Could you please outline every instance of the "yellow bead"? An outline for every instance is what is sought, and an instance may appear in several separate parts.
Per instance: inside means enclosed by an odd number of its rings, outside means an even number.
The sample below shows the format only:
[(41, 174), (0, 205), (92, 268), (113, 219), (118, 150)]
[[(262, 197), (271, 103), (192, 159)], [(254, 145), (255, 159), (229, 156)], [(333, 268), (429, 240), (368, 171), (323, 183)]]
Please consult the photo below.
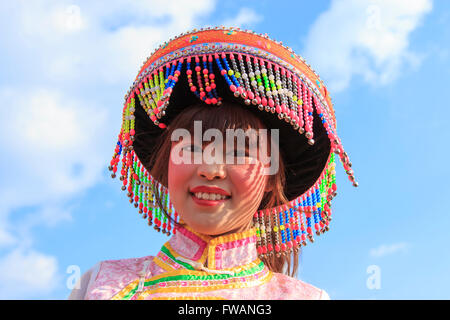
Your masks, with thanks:
[(228, 72), (228, 75), (231, 76), (234, 74), (234, 71), (230, 69)]
[(281, 225), (280, 228), (280, 230), (285, 230), (285, 226), (283, 225)]
[(273, 229), (274, 232), (278, 232), (278, 228), (276, 225)]
[(240, 76), (241, 76), (239, 72), (236, 72), (235, 75), (236, 78), (240, 78)]

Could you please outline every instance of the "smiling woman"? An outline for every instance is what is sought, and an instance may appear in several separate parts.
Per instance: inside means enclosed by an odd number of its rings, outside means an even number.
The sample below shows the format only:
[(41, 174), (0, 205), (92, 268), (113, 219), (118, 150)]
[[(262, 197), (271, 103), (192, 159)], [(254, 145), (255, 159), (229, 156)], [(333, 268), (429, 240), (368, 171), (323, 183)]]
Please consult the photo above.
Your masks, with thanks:
[(234, 28), (207, 28), (178, 36), (157, 49), (145, 62), (125, 99), (122, 127), (110, 168), (114, 179), (122, 156), (120, 179), (129, 199), (149, 225), (171, 237), (156, 255), (133, 259), (102, 261), (82, 276), (81, 289), (72, 291), (71, 298), (103, 299), (329, 299), (326, 292), (293, 277), (297, 271), (298, 255), (301, 248), (329, 229), (332, 199), (336, 195), (335, 172), (335, 153), (340, 157), (350, 181), (357, 186), (348, 156), (344, 151), (337, 133), (333, 107), (324, 84), (305, 61), (289, 49), (263, 35)]
[[(189, 225), (201, 233), (215, 236), (233, 233), (239, 231), (249, 230), (253, 224), (253, 217), (255, 212), (271, 208), (288, 202), (283, 190), (285, 183), (284, 166), (281, 154), (277, 152), (278, 171), (273, 175), (263, 175), (263, 164), (257, 159), (256, 163), (250, 164), (247, 158), (245, 165), (220, 163), (215, 165), (201, 164), (184, 164), (176, 165), (171, 159), (172, 152), (176, 143), (171, 141), (171, 137), (176, 130), (182, 128), (188, 130), (191, 137), (195, 136), (194, 129), (194, 121), (201, 121), (203, 131), (210, 129), (217, 129), (225, 138), (227, 131), (239, 129), (267, 129), (263, 121), (251, 112), (234, 103), (226, 102), (219, 108), (205, 108), (201, 103), (187, 108), (176, 117), (168, 128), (161, 136), (147, 166), (152, 168), (150, 174), (164, 185), (168, 186), (171, 200), (175, 208), (183, 208), (178, 212), (183, 221), (180, 225)], [(281, 272), (286, 269), (287, 273), (294, 277), (297, 269), (298, 251), (293, 249), (292, 255), (282, 255), (278, 257), (274, 255), (266, 256), (261, 258), (272, 271)], [(198, 186), (221, 188), (217, 193), (230, 195), (229, 199), (218, 201), (199, 200), (193, 193)], [(265, 153), (271, 156), (272, 140), (269, 134), (267, 141)], [(232, 153), (239, 147), (238, 140), (229, 141), (234, 147)], [(155, 192), (156, 201), (163, 208), (161, 196)], [(249, 149), (249, 137), (245, 142), (245, 149)], [(203, 141), (202, 145), (210, 145), (211, 141)], [(213, 193), (206, 189), (200, 194)], [(164, 214), (170, 219), (170, 215), (163, 209)], [(276, 239), (271, 239), (274, 244)]]

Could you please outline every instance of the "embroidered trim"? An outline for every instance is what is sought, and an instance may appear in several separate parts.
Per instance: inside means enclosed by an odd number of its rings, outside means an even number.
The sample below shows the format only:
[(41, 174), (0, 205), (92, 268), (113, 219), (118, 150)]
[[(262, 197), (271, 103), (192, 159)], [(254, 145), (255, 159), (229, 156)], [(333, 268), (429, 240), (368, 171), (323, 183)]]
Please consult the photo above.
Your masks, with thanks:
[(202, 271), (178, 270), (166, 273), (150, 278), (145, 281), (143, 291), (138, 294), (137, 289), (139, 279), (132, 282), (111, 298), (114, 300), (134, 300), (141, 296), (144, 297), (158, 292), (203, 292), (224, 289), (230, 289), (243, 288), (261, 285), (269, 281), (273, 274), (264, 264), (261, 260), (258, 259), (253, 262), (245, 266), (229, 269), (236, 272), (234, 276), (223, 274), (216, 274), (212, 275)]

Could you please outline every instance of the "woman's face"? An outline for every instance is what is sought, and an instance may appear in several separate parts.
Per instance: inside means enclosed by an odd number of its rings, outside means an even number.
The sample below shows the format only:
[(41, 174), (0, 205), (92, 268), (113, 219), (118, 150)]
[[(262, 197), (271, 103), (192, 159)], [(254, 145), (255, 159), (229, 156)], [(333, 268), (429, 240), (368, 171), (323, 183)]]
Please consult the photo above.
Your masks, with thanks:
[[(208, 164), (202, 156), (202, 150), (208, 147), (213, 147), (214, 141), (208, 146), (202, 147), (202, 143), (196, 143), (190, 139), (172, 143), (168, 169), (168, 185), (171, 202), (182, 220), (190, 227), (200, 233), (215, 236), (247, 230), (252, 226), (252, 219), (259, 206), (265, 192), (271, 189), (267, 184), (268, 175), (264, 175), (264, 167), (271, 163), (265, 165), (259, 160), (259, 156), (250, 158), (247, 154), (252, 154), (249, 148), (234, 148), (227, 154), (234, 159), (234, 165), (225, 160), (226, 152), (226, 142), (222, 143), (223, 151), (223, 160), (218, 164)], [(195, 189), (200, 187), (213, 188), (220, 188), (228, 197), (224, 200), (208, 200), (196, 198), (198, 194)], [(196, 153), (203, 160), (198, 162), (178, 163), (173, 158), (174, 154), (186, 156), (192, 160)], [(221, 191), (206, 190), (206, 193), (212, 193), (216, 194)], [(244, 164), (236, 163), (240, 157)]]

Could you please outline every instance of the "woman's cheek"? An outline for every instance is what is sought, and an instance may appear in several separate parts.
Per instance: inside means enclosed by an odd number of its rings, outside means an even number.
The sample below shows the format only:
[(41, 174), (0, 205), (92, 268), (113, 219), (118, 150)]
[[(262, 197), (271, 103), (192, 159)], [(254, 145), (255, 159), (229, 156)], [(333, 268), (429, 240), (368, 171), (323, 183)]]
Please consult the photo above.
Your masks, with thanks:
[(169, 160), (168, 173), (168, 186), (170, 193), (171, 199), (175, 200), (184, 196), (188, 189), (188, 183), (191, 170), (189, 165), (183, 164), (176, 164)]
[(232, 180), (234, 185), (237, 190), (241, 195), (245, 194), (251, 196), (253, 196), (259, 193), (264, 189), (266, 178), (263, 174), (264, 174), (264, 169), (263, 165), (259, 162), (256, 163), (234, 166), (228, 169), (230, 177)]

